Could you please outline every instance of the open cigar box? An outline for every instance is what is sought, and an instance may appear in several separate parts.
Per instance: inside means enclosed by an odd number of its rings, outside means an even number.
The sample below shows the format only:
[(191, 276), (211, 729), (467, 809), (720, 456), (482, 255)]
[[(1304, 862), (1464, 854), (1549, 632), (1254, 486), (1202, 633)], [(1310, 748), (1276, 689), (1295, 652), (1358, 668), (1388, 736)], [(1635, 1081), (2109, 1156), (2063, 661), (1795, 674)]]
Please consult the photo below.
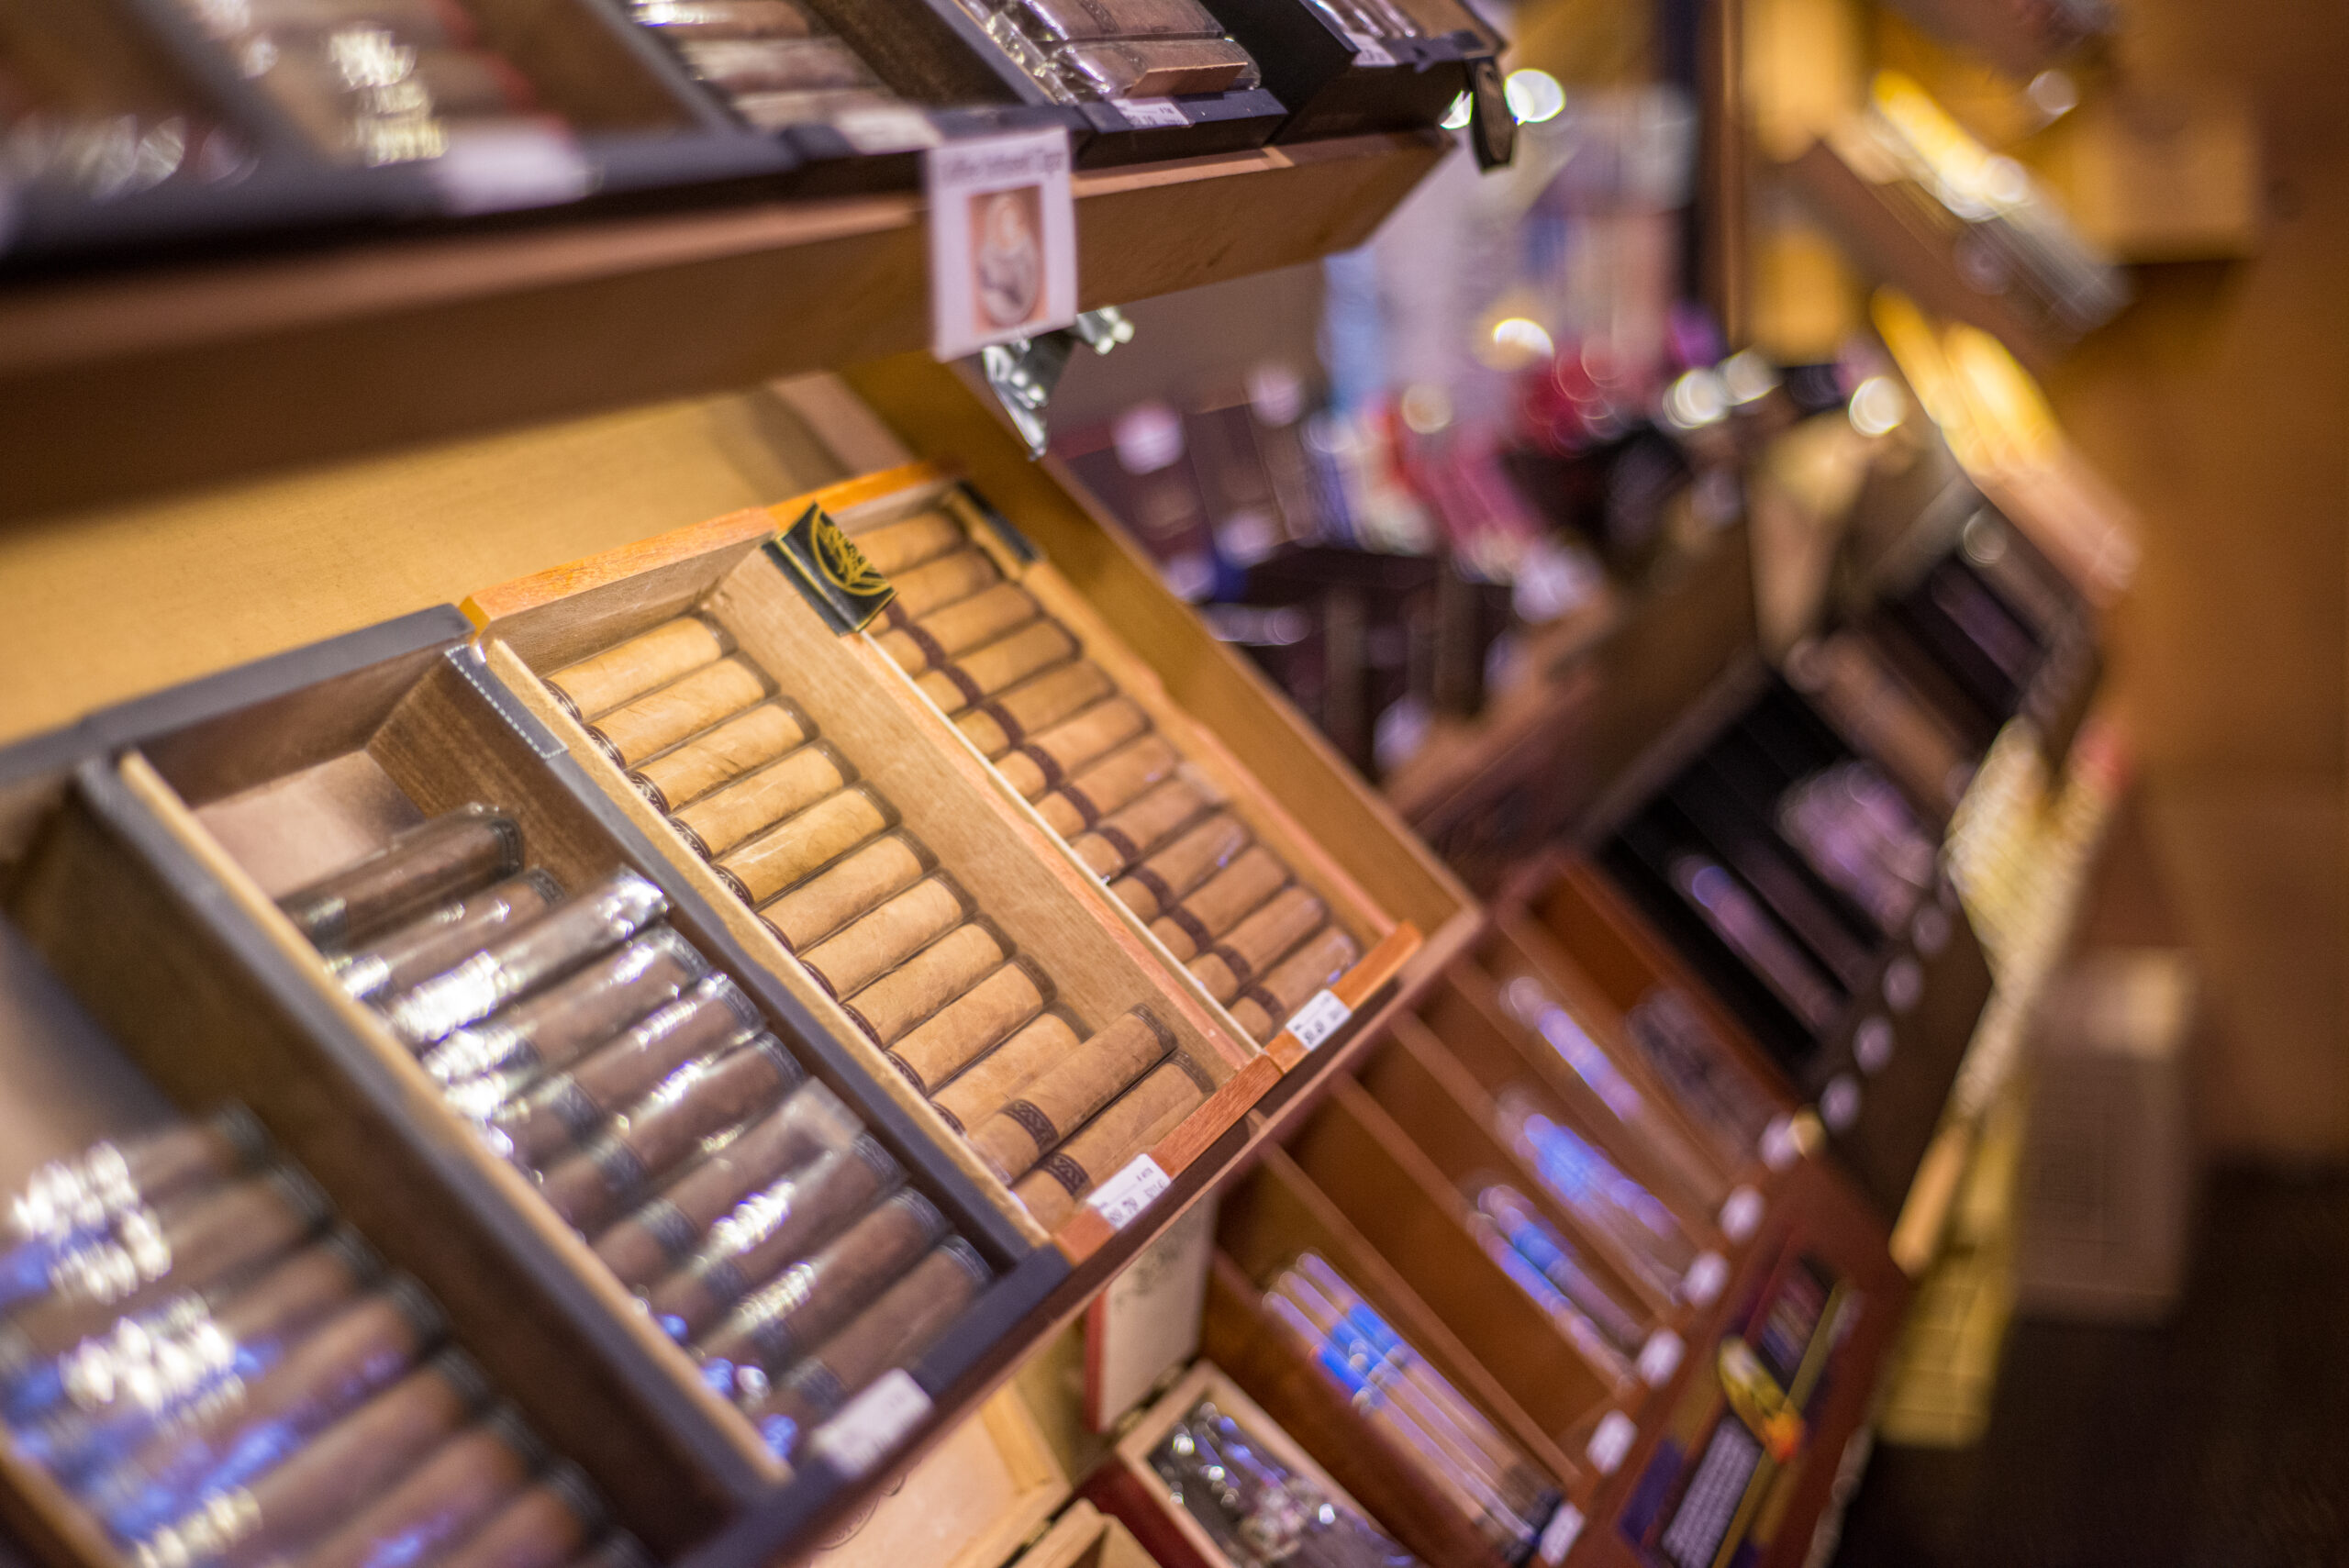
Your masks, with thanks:
[[(239, 1100), (365, 1236), (437, 1298), (457, 1337), (499, 1368), (533, 1423), (562, 1440), (648, 1546), (678, 1556), (737, 1518), (756, 1535), (786, 1540), (974, 1377), (1003, 1332), (1067, 1276), (1063, 1259), (1022, 1236), (799, 998), (736, 943), (727, 926), (483, 665), (462, 615), (445, 607), (353, 634), (112, 709), (1, 761), (9, 918), (164, 1095), (191, 1111)], [(802, 1421), (787, 1452), (643, 1307), (596, 1246), (680, 1193), (677, 1178), (714, 1173), (793, 1106), (817, 1103), (881, 1184), (947, 1245), (967, 1249), (961, 1281), (897, 1355), (885, 1430), (851, 1397), (871, 1372), (839, 1378), (841, 1421)], [(614, 921), (600, 957), (418, 1051), (414, 1003), (476, 967), (471, 961), (379, 1006), (362, 1001), (291, 894), (429, 821), (482, 822), (470, 806), (493, 806), (507, 825), (490, 836), (552, 884), (553, 906), (518, 939), (589, 909)], [(653, 1018), (699, 1018), (703, 1003), (734, 1010), (718, 1046), (604, 1122), (581, 1121), (543, 1162), (501, 1159), (434, 1055), (581, 983), (653, 973), (669, 962), (690, 979), (677, 1002), (611, 1039), (657, 1040)], [(695, 1097), (710, 1063), (743, 1068), (743, 1099)], [(702, 1246), (715, 1231), (657, 1232), (659, 1249)], [(580, 1175), (585, 1203), (562, 1211), (564, 1169)], [(602, 1047), (556, 1079), (581, 1088)], [(661, 1153), (644, 1141), (664, 1123), (684, 1144)], [(618, 887), (635, 902), (628, 917), (596, 891)]]
[(1377, 31), (1357, 31), (1342, 24), (1337, 10), (1306, 4), (1264, 5), (1242, 0), (1212, 0), (1208, 7), (1264, 67), (1266, 86), (1291, 112), (1275, 137), (1281, 141), (1419, 128), (1437, 124), (1459, 95), (1472, 91), (1479, 70), (1492, 72), (1505, 41), (1469, 8), (1452, 0), (1397, 0), (1394, 6), (1356, 7), (1366, 20), (1380, 22)]
[[(619, 813), (662, 849), (677, 877), (696, 889), (740, 946), (880, 1083), (902, 1112), (995, 1207), (1001, 1224), (1032, 1246), (1060, 1235), (1065, 1252), (1086, 1255), (1110, 1232), (1099, 1213), (1075, 1205), (1144, 1152), (1172, 1177), (1222, 1135), (1279, 1075), (1273, 1061), (1179, 985), (1110, 908), (1103, 887), (1058, 851), (1040, 825), (1008, 809), (985, 762), (865, 637), (845, 634), (811, 606), (767, 512), (752, 510), (479, 594), (468, 602), (486, 663), (564, 744)], [(676, 780), (695, 740), (648, 760), (607, 751), (631, 706), (574, 717), (581, 662), (680, 624), (734, 650), (720, 662), (781, 695), (796, 753), (820, 747), (831, 795), (774, 824), (761, 805), (747, 833), (728, 804), (799, 762), (749, 751), (757, 765), (711, 792)], [(908, 1007), (885, 1018), (870, 998), (896, 977), (843, 984), (827, 916), (797, 921), (803, 891), (885, 851), (899, 860), (893, 901), (943, 884), (956, 902), (915, 936), (908, 971), (969, 929), (980, 957), (927, 994), (944, 1005), (930, 1018)], [(1061, 1032), (1060, 1055), (1139, 1014), (1156, 1043), (1156, 1062), (1120, 1058), (1119, 1076), (1085, 1098), (1086, 1127), (1033, 1124), (1020, 1148), (1030, 1165), (993, 1161), (973, 1140), (986, 1129), (948, 1108), (1029, 1026), (1030, 1012)], [(983, 987), (1016, 987), (1025, 1001), (930, 1049)], [(807, 821), (840, 802), (857, 817), (836, 840), (815, 840)], [(1097, 1128), (1114, 1158), (1096, 1170), (1074, 1154)], [(857, 489), (826, 492), (830, 509), (856, 517)]]

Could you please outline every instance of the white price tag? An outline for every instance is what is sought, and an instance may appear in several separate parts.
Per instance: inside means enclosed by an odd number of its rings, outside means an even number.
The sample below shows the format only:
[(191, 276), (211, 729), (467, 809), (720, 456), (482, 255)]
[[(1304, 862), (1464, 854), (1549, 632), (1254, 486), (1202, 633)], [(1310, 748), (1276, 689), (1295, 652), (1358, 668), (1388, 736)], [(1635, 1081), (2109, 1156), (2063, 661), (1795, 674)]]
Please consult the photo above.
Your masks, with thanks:
[(1718, 1223), (1724, 1236), (1733, 1243), (1741, 1243), (1750, 1238), (1758, 1227), (1765, 1211), (1765, 1203), (1761, 1194), (1749, 1185), (1741, 1184), (1731, 1191), (1719, 1211)]
[(1585, 1517), (1574, 1505), (1562, 1503), (1542, 1530), (1537, 1544), (1537, 1560), (1547, 1568), (1556, 1568), (1578, 1539), (1585, 1526)]
[(1684, 1276), (1680, 1294), (1689, 1304), (1701, 1307), (1709, 1305), (1719, 1296), (1728, 1281), (1729, 1268), (1726, 1260), (1718, 1253), (1708, 1251), (1694, 1260)]
[(943, 138), (926, 115), (905, 106), (879, 106), (841, 111), (831, 118), (832, 127), (861, 154), (878, 155), (925, 150), (941, 145)]
[(1351, 1018), (1351, 1009), (1326, 988), (1318, 992), (1286, 1021), (1285, 1029), (1295, 1036), (1307, 1052), (1314, 1051)]
[(1393, 67), (1397, 61), (1375, 36), (1349, 30), (1346, 35), (1355, 50), (1353, 63), (1360, 67)]
[(1635, 1364), (1637, 1373), (1642, 1382), (1652, 1387), (1662, 1387), (1678, 1368), (1685, 1352), (1685, 1343), (1676, 1333), (1669, 1329), (1660, 1329), (1653, 1332), (1642, 1347)]
[(1171, 1186), (1171, 1178), (1150, 1155), (1143, 1153), (1102, 1183), (1085, 1201), (1116, 1230), (1122, 1229)]
[(1631, 1418), (1620, 1410), (1610, 1411), (1602, 1418), (1586, 1447), (1586, 1456), (1600, 1474), (1611, 1474), (1619, 1468), (1637, 1437), (1637, 1427)]
[(581, 199), (595, 184), (588, 164), (571, 138), (561, 130), (530, 122), (490, 122), (451, 131), (444, 152), (425, 165), (448, 213), (469, 215), (549, 206)]
[(1184, 128), (1191, 122), (1181, 106), (1167, 98), (1131, 98), (1115, 100), (1115, 106), (1131, 126), (1138, 128)]
[(1071, 182), (1072, 161), (1067, 131), (1057, 129), (947, 141), (924, 154), (928, 205), (933, 351), (941, 361), (965, 357), (985, 346), (1026, 339), (1069, 325), (1077, 316), (1075, 225)]
[(852, 1399), (807, 1440), (807, 1453), (826, 1460), (832, 1467), (852, 1479), (866, 1473), (931, 1411), (932, 1402), (906, 1370), (893, 1369)]

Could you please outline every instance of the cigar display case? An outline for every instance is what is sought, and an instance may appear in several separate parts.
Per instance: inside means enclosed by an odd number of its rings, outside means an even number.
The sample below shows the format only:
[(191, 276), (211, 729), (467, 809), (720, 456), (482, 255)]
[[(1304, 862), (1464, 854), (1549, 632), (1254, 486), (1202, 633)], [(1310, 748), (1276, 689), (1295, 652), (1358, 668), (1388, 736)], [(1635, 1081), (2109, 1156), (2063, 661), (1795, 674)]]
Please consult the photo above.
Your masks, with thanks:
[(1290, 112), (1274, 139), (1277, 141), (1415, 128), (1441, 120), (1459, 95), (1477, 90), (1498, 92), (1501, 38), (1458, 0), (1294, 0), (1270, 5), (1243, 0), (1206, 0), (1208, 8), (1264, 66), (1265, 86)]
[(1263, 86), (1262, 65), (1198, 0), (895, 0), (885, 6), (849, 0), (806, 0), (807, 4), (870, 62), (890, 86), (918, 103), (1057, 105), (1079, 133), (1078, 164), (1091, 167), (1260, 147), (1282, 122), (1285, 106)]
[(1060, 1255), (1030, 1243), (633, 829), (462, 642), (464, 618), (443, 608), (106, 712), (11, 764), (8, 912), (43, 959), (169, 1096), (191, 1108), (239, 1100), (368, 1237), (431, 1290), (462, 1341), (518, 1369), (517, 1395), (658, 1551), (676, 1554), (744, 1515), (740, 1529), (785, 1539), (899, 1442), (1067, 1273)]

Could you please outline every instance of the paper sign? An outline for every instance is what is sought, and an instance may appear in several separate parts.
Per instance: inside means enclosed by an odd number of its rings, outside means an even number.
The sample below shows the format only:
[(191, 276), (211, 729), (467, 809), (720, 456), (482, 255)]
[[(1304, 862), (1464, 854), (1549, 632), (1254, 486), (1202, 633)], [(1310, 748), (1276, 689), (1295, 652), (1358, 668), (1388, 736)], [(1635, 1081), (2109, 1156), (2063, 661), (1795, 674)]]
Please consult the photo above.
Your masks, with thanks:
[(1677, 1334), (1667, 1329), (1659, 1329), (1653, 1333), (1643, 1345), (1635, 1363), (1637, 1373), (1642, 1382), (1652, 1387), (1660, 1387), (1671, 1378), (1684, 1357), (1685, 1344)]
[(1306, 1051), (1310, 1052), (1319, 1048), (1351, 1018), (1351, 1009), (1326, 988), (1316, 993), (1285, 1025), (1286, 1031), (1294, 1035)]
[(1190, 123), (1188, 117), (1179, 105), (1168, 98), (1134, 98), (1117, 100), (1115, 106), (1131, 127), (1164, 128), (1183, 128)]
[(1171, 1178), (1149, 1154), (1140, 1155), (1099, 1185), (1086, 1201), (1115, 1230), (1121, 1230), (1171, 1185)]
[(1035, 337), (1072, 324), (1078, 313), (1071, 153), (1065, 128), (950, 141), (925, 153), (929, 224), (933, 351), (941, 360), (966, 357), (985, 346)]
[(886, 1455), (932, 1409), (932, 1402), (906, 1370), (894, 1369), (859, 1394), (810, 1437), (807, 1451), (850, 1478), (862, 1476)]
[(909, 106), (884, 105), (844, 110), (833, 117), (830, 124), (853, 149), (864, 155), (882, 155), (930, 149), (941, 145), (943, 138), (926, 115)]
[(574, 140), (562, 128), (522, 119), (470, 126), (450, 132), (445, 151), (424, 165), (447, 213), (469, 215), (557, 205), (581, 199), (593, 190), (596, 179)]
[(1600, 1474), (1611, 1474), (1619, 1468), (1637, 1437), (1637, 1425), (1620, 1410), (1610, 1411), (1603, 1418), (1586, 1446), (1586, 1456)]
[(1554, 1568), (1562, 1562), (1582, 1532), (1586, 1520), (1580, 1510), (1569, 1504), (1561, 1504), (1541, 1534), (1537, 1545), (1538, 1561), (1548, 1568)]

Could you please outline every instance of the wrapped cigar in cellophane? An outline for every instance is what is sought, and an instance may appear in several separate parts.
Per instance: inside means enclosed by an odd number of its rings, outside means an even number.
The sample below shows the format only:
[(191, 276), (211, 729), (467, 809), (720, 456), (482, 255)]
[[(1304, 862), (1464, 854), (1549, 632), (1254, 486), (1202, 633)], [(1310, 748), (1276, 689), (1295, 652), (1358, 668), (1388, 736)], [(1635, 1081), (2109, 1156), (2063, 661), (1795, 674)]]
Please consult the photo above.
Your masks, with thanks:
[(1061, 102), (1210, 94), (1254, 87), (1262, 79), (1255, 61), (1197, 0), (1002, 0), (985, 8), (996, 15), (989, 35)]
[(895, 105), (899, 100), (842, 40), (831, 36), (795, 0), (634, 0), (629, 10), (636, 21), (674, 48), (691, 71), (727, 98), (748, 123), (769, 130), (851, 110)]
[[(9, 1204), (21, 1233), (17, 1276), (40, 1281), (13, 1295), (0, 1327), (0, 1440), (48, 1472), (135, 1568), (257, 1568), (284, 1563), (381, 1568), (418, 1560), (484, 1568), (555, 1568), (599, 1544), (607, 1531), (606, 1509), (574, 1468), (550, 1452), (448, 1336), (440, 1312), (412, 1279), (390, 1274), (358, 1237), (334, 1227), (323, 1197), (300, 1172), (274, 1161), (252, 1118), (239, 1111), (105, 1144), (39, 1173)], [(24, 1265), (26, 1245), (48, 1248), (46, 1270)], [(633, 1540), (610, 1548), (640, 1562)]]

